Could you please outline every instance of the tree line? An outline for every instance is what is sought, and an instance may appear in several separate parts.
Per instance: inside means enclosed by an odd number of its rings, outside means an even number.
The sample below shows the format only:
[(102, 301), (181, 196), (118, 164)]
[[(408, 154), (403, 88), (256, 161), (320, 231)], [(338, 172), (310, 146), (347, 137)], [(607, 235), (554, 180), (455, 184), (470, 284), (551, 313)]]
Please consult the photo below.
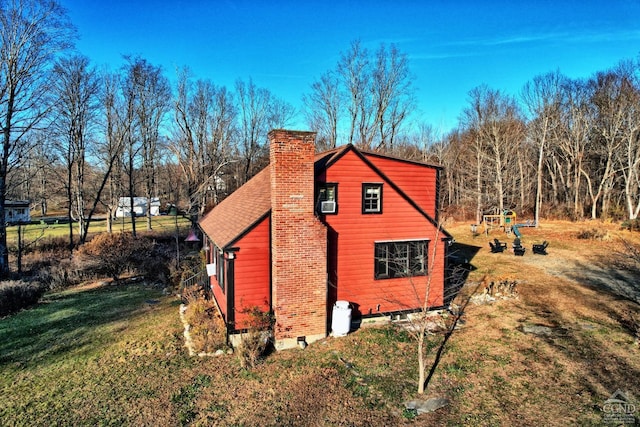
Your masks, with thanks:
[(556, 71), (537, 76), (525, 84), (517, 97), (484, 86), (469, 91), (468, 104), (462, 113), (458, 128), (428, 148), (431, 158), (445, 166), (443, 204), (475, 215), (477, 220), (482, 213), (492, 209), (515, 209), (531, 215), (536, 222), (542, 217), (554, 216), (573, 219), (592, 218), (637, 219), (640, 208), (640, 62), (636, 59), (622, 61), (611, 69), (600, 71), (586, 79), (571, 79)]
[[(484, 86), (472, 89), (456, 129), (442, 136), (417, 116), (415, 76), (411, 73), (408, 56), (391, 43), (369, 51), (357, 40), (341, 53), (335, 66), (319, 75), (302, 96), (303, 111), (299, 111), (267, 89), (259, 87), (251, 80), (239, 80), (230, 88), (193, 76), (187, 67), (175, 70), (170, 81), (167, 71), (139, 56), (125, 56), (118, 70), (99, 69), (73, 49), (75, 30), (64, 9), (54, 0), (8, 0), (0, 3), (0, 119), (2, 123), (2, 156), (0, 160), (0, 217), (4, 217), (5, 199), (29, 199), (43, 214), (61, 207), (74, 222), (69, 225), (69, 246), (85, 242), (93, 215), (106, 214), (109, 232), (120, 199), (145, 195), (148, 204), (156, 197), (196, 218), (249, 179), (268, 163), (267, 131), (289, 126), (298, 115), (303, 115), (310, 130), (318, 132), (318, 149), (328, 149), (348, 142), (364, 149), (443, 165), (441, 207), (461, 217), (478, 217), (490, 209), (515, 209), (536, 217), (555, 215), (572, 218), (637, 217), (640, 210), (640, 117), (640, 68), (637, 60), (626, 60), (587, 79), (570, 79), (557, 71), (532, 78), (516, 96)], [(9, 272), (5, 223), (0, 224), (0, 272)], [(147, 208), (145, 227), (151, 229), (151, 209)], [(135, 236), (137, 218), (131, 217)]]

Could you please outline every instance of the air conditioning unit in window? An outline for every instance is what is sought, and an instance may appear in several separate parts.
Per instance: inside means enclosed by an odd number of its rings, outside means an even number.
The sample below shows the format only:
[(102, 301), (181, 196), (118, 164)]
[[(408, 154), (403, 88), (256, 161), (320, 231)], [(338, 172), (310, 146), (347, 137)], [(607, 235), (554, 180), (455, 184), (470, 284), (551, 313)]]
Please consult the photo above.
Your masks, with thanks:
[(335, 213), (336, 211), (336, 202), (334, 201), (322, 201), (321, 204), (320, 209), (321, 213)]

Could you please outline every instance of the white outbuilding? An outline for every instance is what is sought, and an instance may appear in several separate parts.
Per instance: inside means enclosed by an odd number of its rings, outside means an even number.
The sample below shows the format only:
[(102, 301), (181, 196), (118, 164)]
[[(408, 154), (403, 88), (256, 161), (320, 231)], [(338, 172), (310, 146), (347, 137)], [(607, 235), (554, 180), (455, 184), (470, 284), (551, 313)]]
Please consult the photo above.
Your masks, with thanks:
[[(120, 197), (116, 211), (116, 218), (131, 217), (131, 197)], [(147, 216), (147, 197), (133, 197), (133, 211), (137, 217)], [(160, 202), (159, 198), (152, 198), (150, 205), (150, 213), (152, 216), (156, 216), (160, 214)]]

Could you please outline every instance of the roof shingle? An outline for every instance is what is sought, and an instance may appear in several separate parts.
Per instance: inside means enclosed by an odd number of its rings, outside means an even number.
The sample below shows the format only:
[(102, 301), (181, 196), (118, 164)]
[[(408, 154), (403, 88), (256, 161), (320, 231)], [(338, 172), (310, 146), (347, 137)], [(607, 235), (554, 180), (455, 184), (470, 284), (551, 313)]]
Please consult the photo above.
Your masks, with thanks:
[(206, 235), (220, 248), (225, 248), (246, 230), (254, 224), (271, 209), (270, 184), (270, 167), (268, 166), (235, 191), (202, 218), (199, 222), (200, 226)]

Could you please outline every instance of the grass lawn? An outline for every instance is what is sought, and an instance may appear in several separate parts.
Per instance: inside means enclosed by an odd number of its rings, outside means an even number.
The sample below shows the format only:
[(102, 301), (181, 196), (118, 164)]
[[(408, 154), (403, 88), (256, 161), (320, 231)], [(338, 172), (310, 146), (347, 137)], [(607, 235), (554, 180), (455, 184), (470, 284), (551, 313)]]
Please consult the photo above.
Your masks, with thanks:
[[(602, 404), (618, 389), (640, 398), (640, 347), (627, 321), (629, 313), (640, 313), (635, 291), (638, 283), (629, 280), (637, 271), (625, 257), (620, 237), (640, 243), (639, 238), (610, 224), (595, 224), (609, 235), (603, 240), (586, 240), (575, 237), (591, 225), (549, 221), (537, 229), (522, 229), (525, 257), (515, 257), (512, 253), (490, 254), (487, 241), (494, 236), (512, 243), (504, 234), (472, 237), (468, 224), (453, 224), (448, 227), (474, 267), (456, 302), (463, 305), (474, 292), (490, 282), (509, 279), (517, 282), (517, 297), (486, 304), (468, 303), (459, 329), (455, 330), (437, 358), (443, 335), (430, 336), (430, 363), (438, 361), (426, 395), (448, 397), (450, 404), (437, 412), (416, 417), (403, 409), (402, 402), (416, 397), (416, 370), (415, 345), (404, 331), (394, 326), (366, 327), (339, 339), (328, 338), (305, 348), (274, 353), (252, 371), (243, 370), (234, 354), (210, 358), (189, 357), (183, 345), (177, 298), (141, 284), (94, 284), (48, 295), (39, 306), (0, 320), (0, 425), (179, 425), (314, 426), (337, 425), (366, 426), (415, 425), (531, 426), (602, 425)], [(547, 257), (530, 254), (532, 242), (550, 241)], [(528, 326), (547, 327), (550, 333), (536, 335), (525, 332)]]
[[(50, 224), (42, 223), (22, 226), (23, 240), (27, 243), (43, 237), (52, 238), (62, 237), (67, 239), (69, 235), (69, 223), (54, 223)], [(186, 235), (191, 225), (188, 219), (181, 216), (157, 216), (152, 218), (152, 226), (153, 230), (163, 232), (175, 233), (176, 229), (176, 219), (177, 221), (178, 235)], [(113, 222), (112, 226), (114, 231), (119, 231), (132, 232), (131, 218), (119, 218)], [(107, 223), (105, 219), (92, 220), (89, 229), (90, 234), (98, 233), (106, 231)], [(9, 226), (7, 229), (7, 240), (9, 245), (17, 246), (18, 226)], [(146, 232), (146, 218), (136, 218), (136, 230), (140, 232)], [(74, 237), (77, 238), (77, 224), (73, 223), (73, 227)]]

